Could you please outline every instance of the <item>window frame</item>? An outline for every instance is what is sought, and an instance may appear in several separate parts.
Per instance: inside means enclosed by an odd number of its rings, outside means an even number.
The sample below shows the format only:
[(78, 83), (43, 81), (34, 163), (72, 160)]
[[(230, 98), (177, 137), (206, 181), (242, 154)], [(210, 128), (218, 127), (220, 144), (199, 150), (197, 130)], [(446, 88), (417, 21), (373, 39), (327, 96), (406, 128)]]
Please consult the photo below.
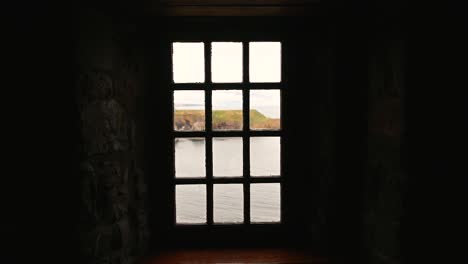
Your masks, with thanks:
[[(260, 39), (251, 39), (248, 35), (242, 38), (238, 36), (218, 38), (214, 37), (192, 38), (173, 38), (169, 39), (172, 54), (173, 43), (189, 43), (200, 42), (204, 43), (204, 53), (205, 83), (175, 83), (172, 77), (170, 82), (172, 98), (171, 137), (173, 154), (172, 165), (172, 180), (171, 185), (174, 191), (173, 196), (173, 218), (172, 222), (175, 227), (216, 226), (281, 226), (284, 222), (283, 198), (284, 180), (284, 125), (283, 102), (285, 86), (286, 86), (283, 42), (280, 38), (264, 37)], [(272, 83), (253, 83), (249, 81), (249, 42), (281, 42), (281, 81)], [(242, 83), (213, 83), (211, 76), (211, 42), (242, 42), (243, 59), (242, 61), (243, 69)], [(173, 128), (174, 120), (174, 91), (189, 91), (192, 90), (205, 91), (205, 131), (177, 131)], [(243, 129), (238, 131), (212, 131), (212, 91), (235, 90), (242, 91)], [(206, 178), (175, 178), (175, 138), (191, 138), (197, 137), (205, 139), (206, 171)], [(250, 130), (250, 90), (280, 90), (280, 130)], [(241, 137), (243, 144), (243, 177), (229, 177), (217, 178), (213, 177), (213, 141), (214, 137)], [(206, 219), (206, 223), (200, 224), (176, 223), (176, 203), (175, 192), (176, 186), (185, 184), (201, 184), (206, 186)], [(214, 184), (242, 184), (244, 201), (243, 212), (245, 220), (241, 223), (214, 223), (213, 218), (213, 190)], [(280, 175), (272, 176), (250, 177), (250, 137), (280, 137)], [(250, 222), (250, 185), (256, 183), (280, 183), (280, 222)], [(171, 60), (171, 75), (173, 72), (173, 65)]]
[[(320, 19), (313, 17), (181, 17), (148, 18), (142, 23), (141, 32), (142, 47), (147, 51), (144, 58), (149, 67), (146, 81), (149, 87), (142, 96), (144, 103), (146, 125), (143, 150), (148, 188), (149, 224), (155, 239), (151, 239), (149, 247), (156, 248), (202, 247), (273, 246), (289, 246), (294, 244), (303, 245), (301, 237), (314, 230), (314, 225), (320, 224), (310, 208), (315, 208), (321, 182), (313, 175), (319, 175), (318, 152), (315, 151), (318, 146), (318, 111), (309, 111), (307, 121), (314, 129), (305, 129), (299, 119), (303, 120), (304, 106), (311, 109), (318, 109), (319, 88), (327, 83), (329, 75), (310, 73), (315, 72), (321, 73), (326, 67), (318, 68), (322, 54), (328, 54), (318, 45), (323, 45)], [(282, 45), (282, 81), (285, 92), (281, 97), (282, 133), (282, 185), (281, 194), (282, 212), (280, 225), (261, 224), (241, 225), (174, 225), (174, 215), (173, 154), (173, 116), (171, 57), (170, 50), (172, 41), (201, 41), (205, 39), (216, 41), (236, 40), (255, 41), (280, 41)], [(317, 41), (311, 41), (303, 32), (317, 31)], [(314, 27), (304, 28), (304, 21), (314, 21)], [(317, 95), (312, 97), (302, 95), (304, 91)], [(306, 156), (301, 151), (305, 148), (310, 150)], [(304, 136), (310, 139), (305, 141), (301, 140)], [(258, 83), (257, 88), (264, 84)]]

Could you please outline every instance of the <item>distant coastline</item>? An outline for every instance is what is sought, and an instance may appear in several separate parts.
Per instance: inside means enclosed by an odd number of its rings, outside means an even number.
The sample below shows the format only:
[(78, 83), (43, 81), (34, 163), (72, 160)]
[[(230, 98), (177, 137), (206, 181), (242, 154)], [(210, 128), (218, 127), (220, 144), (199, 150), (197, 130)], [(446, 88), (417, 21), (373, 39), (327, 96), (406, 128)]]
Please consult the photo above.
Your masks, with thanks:
[[(180, 131), (188, 131), (192, 130), (199, 131), (204, 130), (205, 126), (205, 114), (204, 110), (175, 110), (174, 119), (174, 129)], [(241, 130), (243, 122), (242, 115), (242, 110), (213, 110), (213, 130)], [(250, 111), (250, 128), (257, 130), (280, 130), (280, 118), (270, 118), (261, 113), (257, 110), (254, 109)]]

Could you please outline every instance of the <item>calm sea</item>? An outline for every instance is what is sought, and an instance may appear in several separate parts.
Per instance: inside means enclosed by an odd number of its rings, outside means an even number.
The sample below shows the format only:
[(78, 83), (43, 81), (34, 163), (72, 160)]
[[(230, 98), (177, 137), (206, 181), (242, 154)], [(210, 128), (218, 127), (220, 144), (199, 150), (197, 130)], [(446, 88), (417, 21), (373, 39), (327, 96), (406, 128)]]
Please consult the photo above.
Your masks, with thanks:
[[(243, 142), (241, 137), (219, 137), (213, 139), (213, 178), (237, 178), (243, 176)], [(280, 137), (250, 137), (250, 176), (255, 177), (280, 176)], [(176, 161), (176, 177), (185, 178), (202, 178), (206, 176), (205, 163), (205, 140), (201, 138), (178, 138), (175, 143)], [(243, 221), (243, 202), (244, 196), (242, 184), (215, 184), (213, 188), (213, 214), (215, 223), (237, 223)], [(280, 220), (280, 183), (258, 183), (250, 185), (250, 213), (252, 222), (276, 222)], [(178, 223), (206, 223), (206, 185), (178, 185), (176, 189), (176, 217)]]

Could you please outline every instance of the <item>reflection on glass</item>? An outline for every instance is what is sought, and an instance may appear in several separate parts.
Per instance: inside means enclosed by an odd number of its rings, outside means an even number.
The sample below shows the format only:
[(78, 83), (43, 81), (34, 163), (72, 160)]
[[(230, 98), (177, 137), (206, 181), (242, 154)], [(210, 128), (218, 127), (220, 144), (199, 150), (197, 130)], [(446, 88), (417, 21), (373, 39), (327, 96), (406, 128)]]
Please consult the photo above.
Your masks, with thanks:
[(213, 42), (211, 47), (212, 57), (212, 83), (238, 83), (242, 82), (242, 43), (228, 42)]
[(250, 67), (249, 65), (250, 82), (255, 83), (276, 83), (281, 82), (281, 42), (249, 42), (249, 49)]
[(254, 223), (265, 222), (281, 222), (281, 206), (280, 183), (261, 183), (259, 184), (250, 184), (250, 206), (251, 210), (250, 215), (250, 221)]
[(205, 138), (175, 138), (175, 172), (176, 178), (202, 178), (206, 176), (205, 163)]
[(204, 91), (182, 91), (174, 91), (174, 130), (179, 131), (205, 131), (205, 96)]
[(250, 175), (256, 177), (263, 177), (280, 176), (280, 137), (250, 137)]
[(236, 90), (225, 90), (221, 91), (217, 90), (212, 92), (212, 105), (213, 109), (212, 114), (212, 124), (213, 130), (242, 130), (243, 123), (242, 112), (242, 91)]
[(188, 185), (176, 185), (176, 224), (197, 224), (206, 223), (206, 185), (201, 185), (190, 184)]
[(173, 71), (173, 77), (174, 83), (202, 83), (205, 81), (204, 66), (204, 43), (173, 43), (172, 49)]
[(213, 210), (214, 208), (213, 217), (215, 223), (243, 223), (243, 184), (214, 184), (214, 193), (213, 197), (214, 201)]
[(280, 130), (280, 90), (250, 90), (250, 128), (253, 130)]
[(213, 140), (213, 177), (242, 177), (243, 173), (243, 142), (241, 137), (214, 137)]

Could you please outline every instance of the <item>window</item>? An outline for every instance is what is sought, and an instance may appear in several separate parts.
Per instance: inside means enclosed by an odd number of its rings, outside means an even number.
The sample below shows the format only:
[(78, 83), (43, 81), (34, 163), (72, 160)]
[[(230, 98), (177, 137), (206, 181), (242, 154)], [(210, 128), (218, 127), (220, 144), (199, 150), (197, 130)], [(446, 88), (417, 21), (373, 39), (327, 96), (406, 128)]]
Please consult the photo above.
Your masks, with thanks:
[(182, 42), (174, 41), (172, 45), (173, 139), (174, 155), (175, 225), (224, 225), (277, 224), (281, 223), (282, 152), (281, 147), (282, 134), (281, 109), (282, 84), (281, 41), (225, 41)]

